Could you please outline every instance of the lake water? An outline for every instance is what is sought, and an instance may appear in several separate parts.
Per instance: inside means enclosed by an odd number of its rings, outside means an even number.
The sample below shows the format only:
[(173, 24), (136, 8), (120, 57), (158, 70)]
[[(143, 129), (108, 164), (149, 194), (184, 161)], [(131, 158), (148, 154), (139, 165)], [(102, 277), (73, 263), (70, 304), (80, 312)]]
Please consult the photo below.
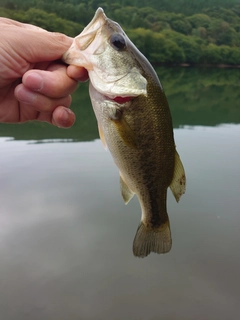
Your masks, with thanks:
[(120, 195), (118, 171), (109, 153), (104, 150), (98, 136), (96, 122), (89, 100), (86, 84), (81, 84), (73, 97), (73, 108), (77, 114), (77, 121), (73, 128), (66, 130), (39, 123), (16, 125), (0, 124), (0, 312), (2, 320), (107, 320), (159, 320), (215, 320), (238, 319), (240, 315), (240, 170), (240, 91), (239, 70), (219, 69), (176, 69), (159, 68), (158, 72), (166, 92), (171, 107), (174, 125), (175, 140), (187, 174), (187, 192), (177, 204), (169, 191), (168, 198), (168, 208), (173, 240), (173, 247), (170, 253), (163, 255), (152, 254), (144, 259), (135, 258), (132, 253), (132, 242), (141, 217), (139, 204), (135, 197), (126, 207)]

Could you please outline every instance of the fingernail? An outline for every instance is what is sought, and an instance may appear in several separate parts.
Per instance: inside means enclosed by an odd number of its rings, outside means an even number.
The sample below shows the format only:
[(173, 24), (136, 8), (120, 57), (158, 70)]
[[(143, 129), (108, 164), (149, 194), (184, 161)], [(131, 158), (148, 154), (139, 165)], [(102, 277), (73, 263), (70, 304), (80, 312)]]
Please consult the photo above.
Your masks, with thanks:
[(29, 88), (30, 88), (35, 91), (40, 91), (43, 87), (43, 79), (39, 74), (35, 72), (32, 72), (28, 74), (24, 80), (24, 84)]
[(69, 117), (69, 114), (72, 112), (68, 109), (63, 108), (62, 111), (61, 118), (63, 121), (67, 121)]
[(75, 120), (75, 116), (73, 112), (69, 109), (67, 108), (63, 108), (61, 114), (61, 116), (58, 121), (58, 127), (62, 128), (66, 128), (73, 125), (73, 124)]
[(31, 104), (34, 100), (36, 95), (35, 94), (35, 93), (31, 91), (26, 89), (27, 88), (20, 88), (17, 92), (17, 99), (22, 102), (27, 104)]

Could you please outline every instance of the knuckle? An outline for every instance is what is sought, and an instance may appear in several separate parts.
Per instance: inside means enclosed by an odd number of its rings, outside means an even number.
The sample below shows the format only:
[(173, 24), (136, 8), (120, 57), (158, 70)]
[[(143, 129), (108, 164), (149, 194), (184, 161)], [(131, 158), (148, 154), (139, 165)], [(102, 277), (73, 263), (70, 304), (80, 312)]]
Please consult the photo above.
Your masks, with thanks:
[(70, 38), (64, 34), (57, 32), (53, 32), (55, 39), (59, 41), (62, 45), (62, 43), (67, 43), (65, 44), (70, 46), (71, 42), (72, 42), (71, 39), (72, 38)]

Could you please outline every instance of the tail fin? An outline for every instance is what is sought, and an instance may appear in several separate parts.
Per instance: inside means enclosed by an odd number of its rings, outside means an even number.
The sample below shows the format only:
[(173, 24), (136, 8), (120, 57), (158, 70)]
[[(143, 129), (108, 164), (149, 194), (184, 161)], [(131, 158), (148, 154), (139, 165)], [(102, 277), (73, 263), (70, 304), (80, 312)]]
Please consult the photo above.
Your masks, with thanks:
[(142, 221), (140, 224), (136, 233), (133, 244), (133, 251), (134, 255), (138, 257), (142, 257), (142, 258), (147, 256), (152, 252), (158, 253), (158, 254), (162, 253), (166, 253), (171, 250), (172, 242), (170, 228), (169, 221), (167, 221), (158, 228), (153, 228), (150, 226), (146, 226)]

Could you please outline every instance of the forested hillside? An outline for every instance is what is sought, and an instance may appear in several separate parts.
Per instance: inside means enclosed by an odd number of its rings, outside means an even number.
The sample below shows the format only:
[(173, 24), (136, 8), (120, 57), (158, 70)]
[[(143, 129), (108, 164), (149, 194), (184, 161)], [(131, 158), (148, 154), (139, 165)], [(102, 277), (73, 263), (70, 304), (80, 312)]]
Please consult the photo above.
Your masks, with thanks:
[(204, 65), (208, 64), (215, 65), (221, 64), (240, 65), (240, 0), (139, 0), (121, 0), (117, 1), (81, 0), (55, 1), (19, 0), (5, 1), (0, 10), (0, 16), (8, 17), (20, 21), (34, 24), (51, 31), (58, 31), (73, 36), (77, 35), (92, 18), (97, 7), (102, 6), (108, 17), (120, 23), (126, 32), (136, 45), (152, 63), (161, 64), (200, 64)]

